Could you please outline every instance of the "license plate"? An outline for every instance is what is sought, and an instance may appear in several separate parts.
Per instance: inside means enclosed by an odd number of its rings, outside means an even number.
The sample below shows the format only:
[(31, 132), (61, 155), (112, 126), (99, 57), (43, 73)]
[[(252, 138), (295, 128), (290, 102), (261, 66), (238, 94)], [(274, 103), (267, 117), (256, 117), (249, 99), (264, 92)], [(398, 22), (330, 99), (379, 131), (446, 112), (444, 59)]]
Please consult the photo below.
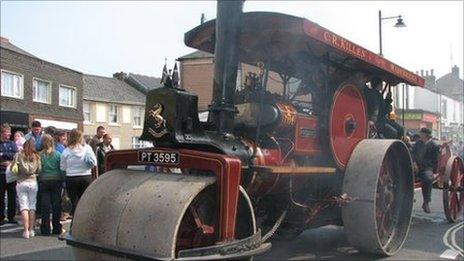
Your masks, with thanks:
[(176, 165), (179, 164), (179, 152), (167, 151), (138, 151), (138, 161), (142, 163), (152, 163)]

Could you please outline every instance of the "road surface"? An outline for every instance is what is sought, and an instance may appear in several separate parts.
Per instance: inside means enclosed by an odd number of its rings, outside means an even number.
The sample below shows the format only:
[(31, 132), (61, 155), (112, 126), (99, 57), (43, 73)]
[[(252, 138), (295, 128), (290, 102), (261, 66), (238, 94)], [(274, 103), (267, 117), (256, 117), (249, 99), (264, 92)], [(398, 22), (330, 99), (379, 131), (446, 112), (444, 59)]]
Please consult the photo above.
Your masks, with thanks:
[[(463, 220), (456, 224), (449, 224), (444, 217), (440, 191), (433, 190), (432, 214), (423, 213), (421, 207), (422, 199), (420, 191), (416, 191), (413, 217), (409, 236), (403, 248), (397, 255), (384, 259), (393, 260), (437, 260), (447, 249), (453, 256), (460, 250), (464, 254), (463, 237), (464, 229)], [(332, 260), (347, 259), (365, 260), (378, 259), (378, 257), (362, 255), (356, 250), (349, 246), (342, 228), (333, 226), (328, 226), (304, 232), (294, 240), (285, 242), (273, 241), (273, 246), (271, 251), (255, 258), (255, 260), (297, 260), (320, 259)], [(67, 246), (55, 236), (37, 236), (28, 240), (21, 238), (21, 227), (9, 224), (0, 228), (0, 259), (5, 260), (73, 260), (71, 248)], [(64, 228), (68, 229), (69, 223), (66, 223)], [(462, 256), (457, 258), (464, 260)]]

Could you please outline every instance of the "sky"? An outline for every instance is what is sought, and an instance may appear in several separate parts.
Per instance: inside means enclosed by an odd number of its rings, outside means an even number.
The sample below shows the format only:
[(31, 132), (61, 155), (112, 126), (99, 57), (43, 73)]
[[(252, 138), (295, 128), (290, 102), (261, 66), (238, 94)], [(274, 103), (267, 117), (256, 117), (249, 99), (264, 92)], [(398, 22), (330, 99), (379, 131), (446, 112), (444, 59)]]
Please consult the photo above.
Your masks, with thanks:
[[(205, 14), (207, 20), (214, 19), (216, 14), (216, 1), (144, 1), (136, 2), (114, 1), (90, 2), (68, 1), (1, 1), (1, 18), (0, 35), (9, 39), (11, 43), (45, 60), (89, 74), (109, 76), (116, 72), (121, 71), (153, 76), (160, 76), (166, 57), (168, 64), (168, 68), (172, 68), (176, 58), (195, 51), (183, 44), (183, 34), (198, 25), (200, 21), (201, 13)], [(450, 72), (452, 65), (457, 65), (463, 79), (463, 25), (464, 1), (245, 1), (243, 11), (268, 11), (284, 13), (306, 18), (376, 53), (379, 53), (378, 10), (382, 10), (382, 17), (402, 15), (407, 28), (394, 28), (395, 19), (382, 21), (383, 51), (384, 57), (413, 72), (434, 69), (435, 75), (439, 77)]]

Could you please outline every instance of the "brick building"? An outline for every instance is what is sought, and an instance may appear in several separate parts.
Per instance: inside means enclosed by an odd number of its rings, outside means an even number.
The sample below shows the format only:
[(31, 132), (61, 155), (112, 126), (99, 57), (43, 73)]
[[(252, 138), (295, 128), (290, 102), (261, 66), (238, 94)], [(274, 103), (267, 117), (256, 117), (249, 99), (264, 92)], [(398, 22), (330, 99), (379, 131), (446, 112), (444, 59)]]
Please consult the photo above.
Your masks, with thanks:
[(145, 94), (127, 83), (116, 78), (91, 75), (83, 75), (83, 81), (84, 93), (83, 97), (84, 133), (87, 137), (92, 137), (96, 132), (96, 128), (101, 125), (105, 127), (112, 136), (113, 140), (113, 144), (116, 149), (126, 149), (144, 147), (151, 145), (139, 140), (143, 128), (145, 104)]
[(26, 131), (33, 120), (37, 120), (41, 121), (43, 127), (54, 126), (59, 129), (68, 130), (75, 128), (82, 129), (82, 73), (44, 60), (37, 57), (12, 44), (8, 39), (1, 37), (0, 46), (1, 95), (0, 98), (0, 118), (1, 123), (9, 123), (12, 127), (13, 131), (18, 130)]

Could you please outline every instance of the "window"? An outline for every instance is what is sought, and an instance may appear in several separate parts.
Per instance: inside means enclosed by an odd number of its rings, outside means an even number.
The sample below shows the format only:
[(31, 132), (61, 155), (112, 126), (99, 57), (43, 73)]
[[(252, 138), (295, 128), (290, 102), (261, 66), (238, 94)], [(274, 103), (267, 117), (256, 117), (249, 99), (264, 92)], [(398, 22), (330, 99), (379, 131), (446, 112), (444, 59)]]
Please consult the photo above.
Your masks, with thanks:
[(109, 116), (109, 123), (118, 123), (118, 109), (117, 105), (110, 105)]
[(33, 82), (33, 101), (38, 102), (46, 103), (50, 104), (51, 102), (51, 82), (38, 79), (34, 79)]
[(59, 105), (62, 106), (67, 107), (71, 107), (75, 108), (76, 106), (76, 89), (73, 87), (66, 86), (62, 85), (60, 85), (59, 92)]
[(107, 112), (107, 108), (106, 104), (97, 102), (96, 104), (95, 102), (95, 112), (96, 110), (95, 117), (95, 121), (98, 122), (107, 122), (108, 116)]
[(136, 126), (141, 126), (141, 122), (142, 108), (140, 107), (133, 107), (133, 125)]
[(92, 122), (91, 113), (91, 104), (89, 102), (85, 102), (84, 100), (83, 105), (83, 110), (84, 122), (90, 123)]
[(140, 140), (140, 138), (138, 137), (132, 137), (132, 148), (136, 149), (138, 148), (142, 148), (153, 147), (151, 142), (147, 141)]
[(441, 114), (443, 118), (447, 119), (447, 100), (442, 100), (441, 105)]
[(6, 96), (16, 98), (22, 99), (23, 97), (23, 76), (12, 72), (3, 71), (2, 69), (1, 74), (1, 92), (2, 96)]

